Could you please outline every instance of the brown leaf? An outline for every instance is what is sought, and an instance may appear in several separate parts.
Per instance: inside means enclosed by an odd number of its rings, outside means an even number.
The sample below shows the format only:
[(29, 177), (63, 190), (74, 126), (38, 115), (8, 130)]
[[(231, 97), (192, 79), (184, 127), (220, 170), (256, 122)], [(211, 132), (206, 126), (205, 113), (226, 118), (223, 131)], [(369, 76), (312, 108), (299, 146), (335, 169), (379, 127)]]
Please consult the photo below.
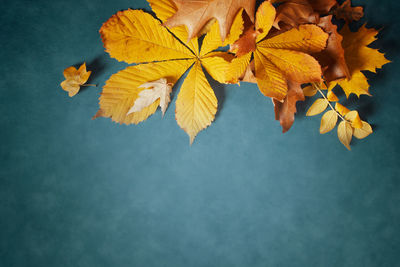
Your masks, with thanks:
[(327, 14), (332, 8), (338, 4), (337, 1), (338, 0), (308, 0), (308, 1), (312, 6), (314, 10), (320, 14)]
[(195, 38), (209, 21), (214, 18), (219, 21), (221, 38), (224, 40), (228, 34), (234, 19), (239, 10), (242, 8), (246, 11), (252, 21), (254, 21), (255, 5), (255, 0), (173, 0), (179, 10), (163, 24), (168, 27), (174, 27), (182, 25), (186, 25), (188, 29), (189, 39)]
[(275, 114), (275, 119), (280, 121), (280, 123), (283, 129), (283, 133), (287, 132), (293, 124), (295, 119), (295, 113), (297, 112), (296, 105), (297, 101), (304, 101), (305, 97), (300, 83), (293, 82), (288, 80), (288, 92), (286, 97), (283, 102), (283, 103), (275, 99), (273, 99)]
[(343, 38), (337, 31), (337, 26), (331, 23), (332, 16), (327, 16), (321, 18), (318, 24), (329, 36), (326, 49), (318, 53), (314, 54), (315, 57), (321, 65), (323, 72), (324, 78), (327, 82), (331, 82), (331, 81), (350, 77), (349, 71), (345, 59), (345, 52), (342, 46), (342, 42)]
[(279, 25), (281, 22), (292, 27), (297, 27), (301, 24), (312, 23), (317, 23), (319, 16), (313, 9), (310, 3), (306, 0), (290, 0), (278, 6), (276, 10), (277, 12), (276, 18), (273, 26), (278, 29), (280, 29)]
[(357, 21), (361, 19), (364, 15), (363, 7), (360, 6), (354, 7), (351, 6), (351, 0), (345, 0), (342, 5), (336, 7), (331, 13), (335, 15), (338, 19), (343, 19), (348, 23), (352, 21)]
[(250, 52), (254, 52), (256, 49), (256, 42), (257, 36), (261, 33), (255, 29), (255, 25), (254, 24), (247, 15), (243, 15), (244, 21), (244, 29), (242, 34), (238, 40), (233, 44), (230, 47), (230, 51), (235, 53), (237, 57), (240, 57)]

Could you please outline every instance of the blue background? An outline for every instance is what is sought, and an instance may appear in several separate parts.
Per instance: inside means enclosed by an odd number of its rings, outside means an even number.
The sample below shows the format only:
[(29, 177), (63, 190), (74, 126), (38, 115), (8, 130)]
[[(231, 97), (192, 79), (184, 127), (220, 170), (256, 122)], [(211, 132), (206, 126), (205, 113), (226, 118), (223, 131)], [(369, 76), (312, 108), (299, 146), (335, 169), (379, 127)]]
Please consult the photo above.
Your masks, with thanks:
[[(221, 108), (213, 125), (200, 133), (192, 147), (185, 132), (178, 127), (174, 119), (175, 103), (171, 104), (163, 120), (160, 111), (139, 126), (120, 126), (107, 119), (90, 120), (98, 108), (98, 99), (101, 88), (110, 75), (127, 67), (105, 54), (98, 32), (102, 23), (119, 10), (130, 7), (150, 9), (145, 1), (43, 0), (20, 0), (3, 2), (0, 20), (0, 141), (0, 266), (68, 266), (72, 267), (185, 266), (229, 267), (236, 266), (400, 266), (400, 198), (399, 69), (400, 5), (398, 1), (365, 1), (368, 27), (384, 28), (373, 47), (380, 47), (393, 62), (375, 75), (369, 75), (373, 97), (362, 96), (359, 102), (353, 97), (345, 104), (359, 109), (362, 117), (374, 125), (375, 133), (365, 140), (353, 142), (353, 151), (349, 152), (340, 144), (335, 132), (319, 135), (319, 117), (307, 118), (304, 114), (311, 102), (300, 104), (296, 122), (290, 132), (283, 135), (280, 126), (274, 119), (272, 103), (261, 95), (255, 85), (229, 86), (215, 86)], [(84, 61), (94, 73), (91, 82), (101, 86), (87, 88), (72, 99), (60, 88), (63, 69)]]

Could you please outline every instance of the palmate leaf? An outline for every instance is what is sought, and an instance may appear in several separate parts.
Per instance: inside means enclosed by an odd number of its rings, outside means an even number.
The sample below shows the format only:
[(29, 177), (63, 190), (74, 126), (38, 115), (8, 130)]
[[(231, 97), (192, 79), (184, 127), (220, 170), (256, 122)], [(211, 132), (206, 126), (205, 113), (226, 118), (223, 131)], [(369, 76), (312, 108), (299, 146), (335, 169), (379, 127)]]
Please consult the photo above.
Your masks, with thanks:
[[(200, 54), (197, 37), (185, 45), (183, 41), (188, 35), (185, 26), (168, 29), (161, 25), (160, 21), (148, 14), (140, 10), (127, 10), (118, 13), (109, 19), (100, 30), (105, 47), (112, 57), (130, 63), (136, 63), (153, 62), (130, 67), (114, 75), (108, 80), (100, 97), (100, 108), (95, 117), (109, 117), (116, 122), (128, 124), (136, 124), (146, 119), (155, 112), (161, 100), (156, 97), (149, 97), (155, 103), (149, 103), (148, 98), (143, 105), (133, 106), (140, 96), (145, 97), (140, 92), (144, 90), (140, 85), (156, 81), (162, 78), (167, 79), (168, 83), (175, 83), (190, 66), (194, 64), (179, 93), (176, 106), (176, 116), (178, 123), (188, 134), (192, 143), (199, 131), (209, 126), (214, 119), (217, 108), (217, 100), (213, 91), (209, 84), (203, 71), (203, 66), (215, 80), (225, 83), (230, 60), (234, 57), (225, 52), (211, 52), (222, 45), (234, 42), (240, 35), (243, 22), (239, 13), (234, 22), (233, 31), (224, 42), (220, 38), (218, 25), (212, 27), (211, 31), (204, 39), (205, 46)], [(170, 0), (163, 0), (157, 1), (149, 0), (151, 6), (162, 21), (172, 16), (177, 9), (174, 3)]]

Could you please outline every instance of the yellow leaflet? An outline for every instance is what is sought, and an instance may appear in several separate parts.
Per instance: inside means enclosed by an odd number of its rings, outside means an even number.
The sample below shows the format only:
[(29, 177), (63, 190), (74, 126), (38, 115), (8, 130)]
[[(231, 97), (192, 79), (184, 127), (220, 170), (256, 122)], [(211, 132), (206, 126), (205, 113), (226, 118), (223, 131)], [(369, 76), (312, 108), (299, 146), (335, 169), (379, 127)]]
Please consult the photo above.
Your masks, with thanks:
[(290, 50), (269, 48), (262, 47), (258, 47), (257, 50), (262, 54), (278, 68), (284, 73), (287, 79), (300, 83), (316, 82), (321, 81), (321, 74), (322, 76), (321, 68), (318, 62), (311, 56), (307, 54), (300, 52)]
[(107, 81), (100, 98), (100, 108), (95, 117), (109, 117), (115, 122), (127, 124), (137, 124), (140, 122), (145, 120), (156, 111), (159, 104), (159, 99), (154, 103), (138, 112), (127, 115), (128, 111), (132, 107), (139, 95), (140, 91), (147, 89), (145, 88), (137, 88), (141, 85), (147, 82), (162, 78), (166, 78), (168, 82), (175, 84), (182, 74), (193, 64), (194, 60), (179, 60), (175, 61), (170, 61), (138, 65), (129, 67), (111, 76), (111, 78)]
[(250, 62), (252, 52), (237, 58), (234, 58), (231, 62), (228, 68), (228, 70), (226, 74), (226, 82), (229, 83), (237, 83), (239, 82), (239, 78), (245, 73), (246, 69)]
[(113, 57), (120, 61), (124, 61), (128, 63), (138, 63), (178, 59), (192, 58), (195, 56), (190, 50), (171, 35), (166, 28), (162, 26), (160, 22), (147, 13), (140, 10), (130, 10), (121, 11), (111, 17), (108, 21), (104, 23), (100, 30), (102, 39), (107, 52)]
[(227, 81), (227, 71), (233, 58), (233, 55), (231, 55), (225, 52), (213, 52), (204, 57), (201, 58), (201, 62), (202, 64), (210, 75), (217, 81), (221, 83), (226, 83)]
[(328, 103), (325, 99), (321, 98), (318, 98), (309, 109), (307, 112), (306, 116), (314, 116), (319, 114), (326, 110), (327, 106), (328, 108)]
[(254, 58), (255, 66), (255, 74), (257, 81), (258, 86), (260, 90), (265, 96), (275, 98), (279, 100), (283, 100), (287, 93), (288, 88), (286, 78), (283, 73), (262, 54), (257, 50), (256, 50)]
[(219, 47), (226, 46), (232, 44), (237, 40), (238, 40), (243, 30), (243, 21), (242, 17), (243, 9), (241, 9), (236, 16), (234, 20), (229, 34), (223, 43), (221, 38), (220, 31), (219, 22), (217, 21), (212, 25), (210, 31), (206, 35), (203, 41), (201, 49), (200, 56), (202, 57)]
[(178, 95), (176, 102), (176, 118), (178, 125), (190, 136), (190, 143), (193, 143), (194, 139), (199, 132), (209, 126), (214, 119), (217, 109), (217, 99), (203, 72), (200, 62), (196, 61), (185, 80)]
[(275, 9), (269, 1), (266, 1), (261, 4), (256, 13), (256, 30), (258, 30), (260, 34), (257, 36), (256, 41), (258, 42), (265, 38), (268, 33), (272, 27), (276, 15), (276, 11)]
[(350, 144), (352, 139), (353, 132), (353, 128), (351, 127), (350, 123), (346, 122), (347, 121), (343, 121), (339, 124), (338, 129), (338, 137), (340, 141), (343, 145), (345, 145), (348, 150), (351, 150)]
[(286, 49), (307, 53), (314, 53), (322, 51), (326, 46), (329, 35), (326, 33), (319, 27), (315, 25), (300, 25), (299, 28), (294, 28), (288, 31), (271, 38), (263, 41), (258, 44), (259, 47), (271, 48)]
[(329, 110), (323, 115), (321, 119), (320, 132), (322, 134), (324, 134), (331, 131), (336, 125), (337, 124), (338, 116), (336, 112), (332, 110)]
[[(147, 0), (149, 3), (153, 11), (160, 20), (164, 22), (171, 17), (176, 13), (178, 9), (173, 1), (169, 0)], [(198, 56), (199, 48), (198, 42), (198, 38), (195, 37), (188, 42), (187, 43), (188, 37), (188, 32), (186, 26), (183, 25), (178, 27), (168, 28), (172, 33), (184, 43)]]

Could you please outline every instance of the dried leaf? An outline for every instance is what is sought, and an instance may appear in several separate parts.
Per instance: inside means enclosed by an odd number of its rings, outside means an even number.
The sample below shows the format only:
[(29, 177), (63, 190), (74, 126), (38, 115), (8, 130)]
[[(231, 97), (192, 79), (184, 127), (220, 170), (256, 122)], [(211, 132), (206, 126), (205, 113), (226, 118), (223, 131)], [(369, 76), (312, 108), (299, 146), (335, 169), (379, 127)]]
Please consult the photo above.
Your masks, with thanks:
[(314, 11), (313, 8), (309, 2), (305, 0), (290, 0), (292, 1), (287, 1), (277, 7), (277, 13), (276, 18), (273, 25), (275, 28), (280, 29), (279, 25), (281, 22), (286, 24), (293, 28), (293, 27), (297, 27), (301, 24), (313, 23), (316, 24), (320, 15)]
[(305, 96), (310, 97), (314, 96), (318, 91), (314, 86), (310, 85), (308, 86), (307, 86), (303, 88), (303, 92)]
[(342, 144), (345, 145), (348, 150), (351, 150), (350, 144), (352, 139), (353, 131), (353, 129), (349, 122), (343, 121), (339, 123), (338, 130), (338, 137)]
[(321, 121), (320, 129), (320, 133), (323, 134), (330, 132), (336, 126), (338, 118), (338, 114), (333, 110), (329, 110), (322, 116)]
[(335, 108), (336, 111), (343, 116), (345, 116), (348, 112), (349, 114), (350, 110), (344, 106), (339, 103), (336, 103)]
[(288, 92), (286, 97), (283, 103), (273, 99), (275, 115), (275, 119), (279, 121), (283, 129), (283, 133), (287, 132), (293, 124), (295, 119), (295, 113), (297, 112), (296, 105), (297, 101), (304, 101), (305, 97), (302, 89), (299, 83), (295, 83), (288, 80)]
[(327, 99), (331, 102), (335, 102), (339, 101), (338, 97), (332, 92), (334, 91), (328, 91), (327, 95)]
[(189, 39), (196, 37), (203, 27), (210, 19), (215, 18), (219, 23), (221, 36), (222, 40), (225, 40), (233, 23), (235, 17), (242, 7), (254, 22), (255, 4), (255, 0), (173, 0), (179, 10), (163, 24), (168, 27), (173, 27), (182, 25), (186, 25), (189, 33)]
[(345, 51), (345, 59), (350, 72), (350, 79), (344, 79), (339, 81), (333, 82), (333, 87), (337, 84), (339, 84), (345, 93), (347, 97), (353, 93), (359, 96), (363, 94), (370, 95), (369, 90), (369, 85), (365, 76), (361, 71), (367, 70), (375, 73), (377, 68), (380, 68), (384, 65), (391, 62), (385, 58), (384, 54), (379, 52), (378, 50), (367, 47), (370, 44), (376, 40), (377, 30), (373, 29), (367, 29), (364, 24), (357, 32), (351, 32), (348, 26), (346, 24), (340, 32), (344, 39), (343, 40), (342, 44)]
[(203, 72), (199, 61), (197, 61), (189, 73), (182, 86), (176, 102), (176, 119), (180, 127), (186, 131), (190, 138), (190, 143), (193, 143), (194, 139), (199, 132), (210, 125), (214, 118), (217, 111), (217, 99)]
[(361, 120), (357, 111), (350, 111), (345, 115), (345, 119), (350, 121), (353, 128), (360, 129), (363, 127), (362, 121)]
[(326, 110), (327, 106), (328, 108), (328, 103), (325, 99), (321, 98), (318, 98), (309, 109), (307, 112), (306, 116), (314, 116), (319, 114)]
[(373, 133), (373, 131), (371, 125), (364, 121), (362, 121), (362, 127), (359, 129), (354, 129), (354, 131), (353, 135), (358, 139), (363, 139), (367, 137), (368, 136)]
[(164, 116), (166, 110), (169, 104), (170, 100), (170, 94), (172, 91), (172, 86), (168, 83), (166, 78), (161, 78), (155, 81), (142, 84), (137, 88), (152, 88), (150, 89), (143, 90), (139, 92), (139, 96), (136, 100), (134, 104), (127, 114), (128, 115), (135, 112), (138, 112), (151, 105), (157, 100), (159, 100), (163, 116)]
[(342, 4), (342, 5), (336, 7), (332, 12), (338, 19), (344, 19), (347, 23), (360, 20), (364, 15), (363, 7), (360, 6), (354, 7), (351, 6), (351, 0), (345, 0)]
[(336, 80), (351, 77), (345, 60), (345, 52), (342, 46), (342, 42), (343, 38), (337, 31), (337, 26), (332, 23), (332, 16), (321, 17), (318, 24), (329, 36), (326, 49), (314, 55), (320, 64), (323, 70), (323, 74), (325, 81), (330, 82)]
[(85, 84), (89, 78), (91, 74), (91, 71), (87, 71), (86, 68), (86, 63), (84, 63), (77, 69), (72, 66), (64, 70), (63, 74), (66, 80), (61, 83), (61, 86), (63, 90), (68, 92), (69, 96), (72, 97), (76, 95), (79, 92), (81, 85)]

